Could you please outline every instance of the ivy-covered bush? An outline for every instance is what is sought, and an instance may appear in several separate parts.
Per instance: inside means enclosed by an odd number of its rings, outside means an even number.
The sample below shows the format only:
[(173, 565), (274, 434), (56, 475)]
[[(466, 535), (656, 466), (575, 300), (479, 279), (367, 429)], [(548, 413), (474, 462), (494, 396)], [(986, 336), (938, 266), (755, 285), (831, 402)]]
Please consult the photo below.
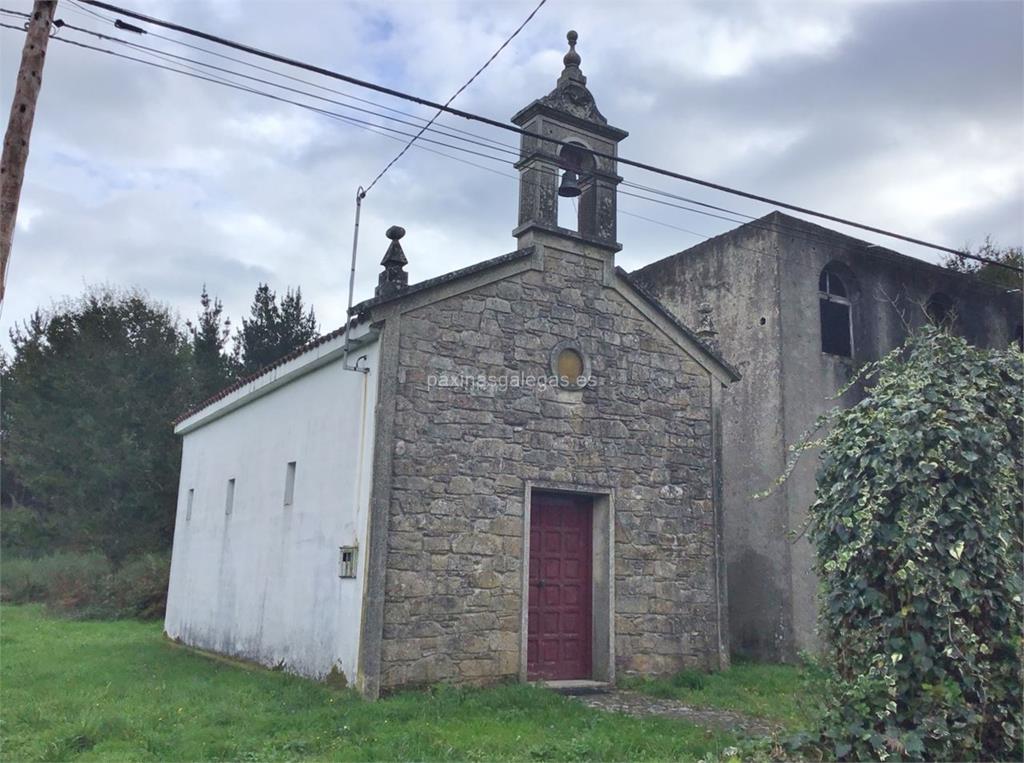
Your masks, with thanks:
[(815, 503), (811, 506), (808, 534), (817, 552), (816, 568), (823, 585), (821, 622), (835, 676), (831, 697), (817, 743), (839, 759), (1022, 760), (1022, 751), (1022, 517), (1024, 357), (1018, 350), (992, 351), (975, 348), (935, 328), (925, 328), (898, 350), (864, 370), (870, 385), (861, 403), (830, 415), (828, 432), (819, 442), (823, 448)]

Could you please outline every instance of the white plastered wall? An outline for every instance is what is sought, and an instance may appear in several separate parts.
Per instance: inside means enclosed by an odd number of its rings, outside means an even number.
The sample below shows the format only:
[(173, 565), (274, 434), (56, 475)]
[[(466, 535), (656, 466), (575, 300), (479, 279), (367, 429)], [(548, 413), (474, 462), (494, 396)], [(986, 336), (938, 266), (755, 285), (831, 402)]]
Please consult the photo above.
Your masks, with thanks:
[[(359, 365), (372, 369), (367, 375), (343, 369), (339, 338), (314, 349), (182, 422), (176, 430), (183, 435), (183, 451), (165, 632), (189, 645), (255, 661), (312, 677), (322, 677), (336, 668), (355, 681), (364, 587), (368, 509), (373, 458), (378, 342), (371, 341), (349, 357), (366, 356)], [(338, 577), (340, 546), (357, 546), (355, 579)], [(296, 462), (293, 504), (284, 506), (287, 463)], [(225, 510), (228, 479), (236, 480), (231, 516)], [(194, 491), (190, 518), (186, 518), (190, 490)]]

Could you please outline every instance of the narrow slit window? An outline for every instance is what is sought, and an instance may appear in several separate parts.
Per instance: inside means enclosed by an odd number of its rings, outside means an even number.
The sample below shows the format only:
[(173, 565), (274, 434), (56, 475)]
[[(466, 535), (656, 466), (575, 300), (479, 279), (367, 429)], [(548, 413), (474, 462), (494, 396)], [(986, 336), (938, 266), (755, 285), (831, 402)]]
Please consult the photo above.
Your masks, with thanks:
[(822, 352), (843, 357), (852, 357), (852, 335), (851, 304), (846, 286), (838, 276), (826, 269), (822, 271), (819, 281), (819, 297), (821, 340)]
[(339, 548), (339, 578), (356, 578), (356, 558), (357, 548), (353, 546), (344, 546)]
[(233, 507), (235, 487), (235, 478), (228, 479), (227, 485), (225, 507), (225, 513), (228, 517), (233, 513)]
[(294, 492), (296, 469), (296, 461), (287, 462), (286, 472), (284, 498), (283, 506), (287, 507), (292, 506), (294, 499)]
[(186, 516), (186, 521), (190, 520), (192, 515), (193, 504), (194, 498), (194, 489), (189, 488), (187, 495)]

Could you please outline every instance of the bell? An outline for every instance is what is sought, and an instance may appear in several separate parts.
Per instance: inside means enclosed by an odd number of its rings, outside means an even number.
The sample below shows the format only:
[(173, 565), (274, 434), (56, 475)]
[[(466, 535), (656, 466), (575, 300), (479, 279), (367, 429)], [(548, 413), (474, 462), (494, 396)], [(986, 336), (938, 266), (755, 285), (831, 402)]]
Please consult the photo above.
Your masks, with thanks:
[(558, 191), (558, 196), (570, 198), (581, 196), (581, 190), (576, 172), (572, 170), (565, 170)]

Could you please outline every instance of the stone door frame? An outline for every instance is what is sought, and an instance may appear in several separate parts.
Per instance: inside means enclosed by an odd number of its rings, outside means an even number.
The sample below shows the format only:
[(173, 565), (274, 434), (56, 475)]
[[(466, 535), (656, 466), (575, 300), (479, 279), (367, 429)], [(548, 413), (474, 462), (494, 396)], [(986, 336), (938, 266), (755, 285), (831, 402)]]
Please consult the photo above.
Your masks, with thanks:
[(592, 680), (615, 684), (614, 573), (614, 490), (606, 488), (563, 483), (526, 481), (523, 508), (523, 533), (521, 603), (521, 635), (519, 680), (527, 683), (527, 648), (531, 506), (533, 491), (569, 493), (589, 498), (592, 502), (592, 615), (591, 630)]

